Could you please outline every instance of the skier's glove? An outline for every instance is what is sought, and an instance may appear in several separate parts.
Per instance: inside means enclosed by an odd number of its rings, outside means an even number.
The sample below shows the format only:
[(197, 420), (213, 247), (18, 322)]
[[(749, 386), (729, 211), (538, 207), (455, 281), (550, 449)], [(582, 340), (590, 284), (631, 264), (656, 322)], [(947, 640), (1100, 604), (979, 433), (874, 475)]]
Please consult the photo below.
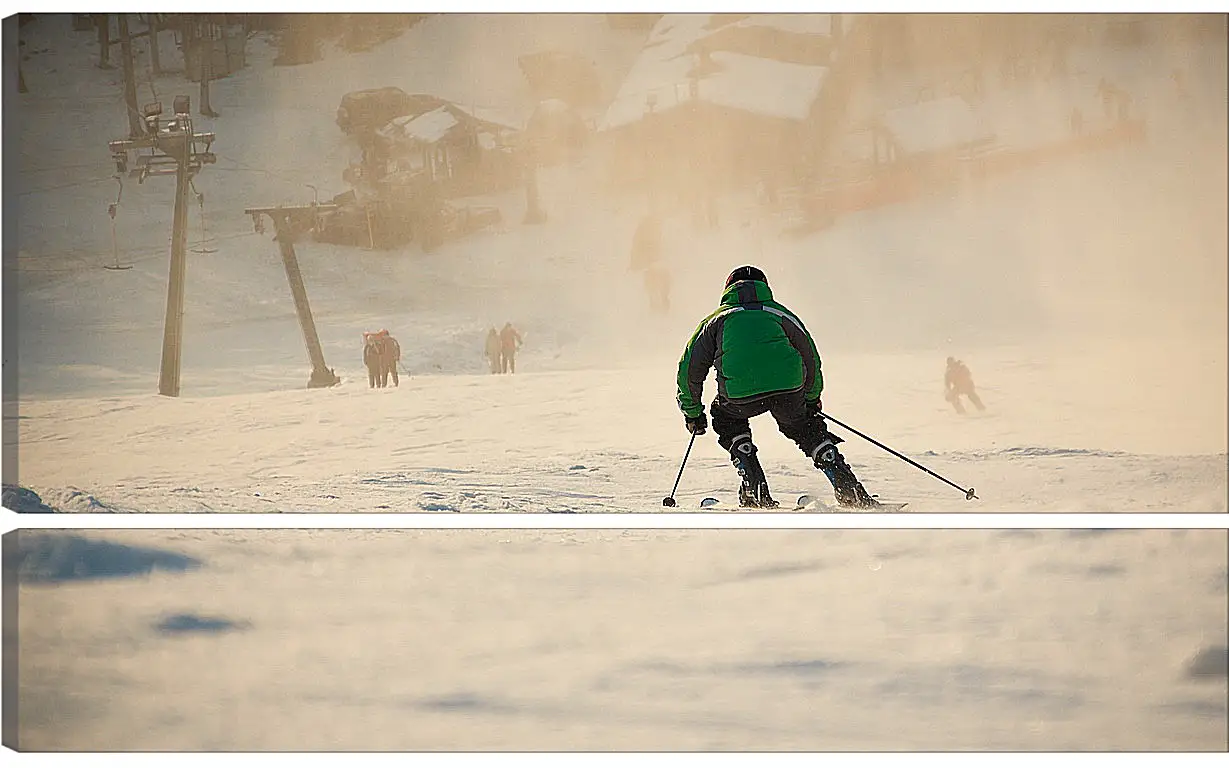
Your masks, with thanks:
[(708, 420), (706, 414), (702, 412), (698, 416), (692, 417), (685, 417), (685, 424), (688, 431), (694, 435), (704, 435), (708, 426)]
[(806, 413), (809, 418), (814, 419), (821, 418), (822, 404), (822, 399), (817, 399), (814, 401), (808, 401), (806, 404)]

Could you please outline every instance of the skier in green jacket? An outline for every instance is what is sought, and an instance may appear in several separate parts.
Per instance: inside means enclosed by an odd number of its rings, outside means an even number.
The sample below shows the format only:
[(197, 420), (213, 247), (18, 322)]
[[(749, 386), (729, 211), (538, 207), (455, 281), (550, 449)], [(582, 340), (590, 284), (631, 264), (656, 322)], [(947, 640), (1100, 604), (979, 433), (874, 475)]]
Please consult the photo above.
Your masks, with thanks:
[(838, 505), (867, 509), (878, 505), (855, 476), (835, 445), (844, 440), (830, 433), (821, 414), (823, 382), (821, 362), (814, 340), (796, 315), (774, 300), (763, 271), (753, 266), (740, 266), (729, 274), (719, 308), (705, 318), (691, 337), (680, 360), (677, 379), (677, 400), (690, 433), (703, 435), (709, 425), (702, 404), (703, 388), (710, 367), (715, 367), (718, 392), (711, 406), (712, 427), (742, 478), (739, 497), (741, 507), (776, 508), (752, 440), (749, 418), (771, 412), (781, 432), (796, 443), (832, 483)]

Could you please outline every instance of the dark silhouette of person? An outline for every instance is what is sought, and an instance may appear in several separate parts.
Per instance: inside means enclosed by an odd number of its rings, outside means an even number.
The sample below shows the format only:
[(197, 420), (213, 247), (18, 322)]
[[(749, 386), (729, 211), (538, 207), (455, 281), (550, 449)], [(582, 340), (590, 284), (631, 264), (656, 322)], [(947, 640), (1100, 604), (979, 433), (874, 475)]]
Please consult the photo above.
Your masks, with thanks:
[(961, 361), (949, 356), (947, 362), (944, 380), (945, 399), (952, 404), (957, 413), (964, 414), (965, 410), (961, 401), (961, 396), (967, 396), (972, 404), (980, 411), (984, 411), (985, 407), (977, 393), (971, 373), (968, 367)]
[(502, 362), (502, 346), (499, 333), (494, 327), (491, 327), (488, 332), (485, 343), (485, 353), (488, 360), (491, 374), (497, 374), (501, 372)]
[(662, 230), (661, 221), (655, 213), (649, 213), (644, 216), (639, 224), (633, 237), (629, 261), (629, 270), (645, 270), (655, 265), (661, 260), (662, 252)]
[(648, 299), (650, 310), (656, 313), (663, 314), (668, 313), (670, 307), (671, 275), (665, 267), (659, 264), (654, 264), (646, 269), (644, 273), (644, 285)]
[(517, 350), (524, 344), (521, 336), (511, 323), (507, 322), (499, 334), (501, 346), (501, 373), (515, 373), (515, 357)]

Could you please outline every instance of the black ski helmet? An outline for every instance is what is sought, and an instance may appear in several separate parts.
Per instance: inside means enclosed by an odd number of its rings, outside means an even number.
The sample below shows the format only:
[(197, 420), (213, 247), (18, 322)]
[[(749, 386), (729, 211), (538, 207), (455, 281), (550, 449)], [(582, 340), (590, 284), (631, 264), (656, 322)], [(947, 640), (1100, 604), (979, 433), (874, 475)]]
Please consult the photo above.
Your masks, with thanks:
[(744, 265), (733, 270), (729, 275), (725, 283), (725, 287), (728, 288), (736, 282), (747, 280), (761, 281), (767, 284), (767, 279), (763, 271), (757, 267), (749, 265)]

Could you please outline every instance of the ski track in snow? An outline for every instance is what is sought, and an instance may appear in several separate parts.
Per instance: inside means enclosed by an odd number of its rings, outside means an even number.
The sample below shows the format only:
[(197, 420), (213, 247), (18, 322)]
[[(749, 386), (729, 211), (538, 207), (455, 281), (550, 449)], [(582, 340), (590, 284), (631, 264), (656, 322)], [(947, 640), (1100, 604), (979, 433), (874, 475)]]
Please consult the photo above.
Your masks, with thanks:
[(1225, 751), (1227, 533), (1223, 531), (964, 531), (528, 530), (336, 531), (269, 530), (23, 532), (5, 579), (17, 583), (21, 746), (38, 750), (501, 750)]

